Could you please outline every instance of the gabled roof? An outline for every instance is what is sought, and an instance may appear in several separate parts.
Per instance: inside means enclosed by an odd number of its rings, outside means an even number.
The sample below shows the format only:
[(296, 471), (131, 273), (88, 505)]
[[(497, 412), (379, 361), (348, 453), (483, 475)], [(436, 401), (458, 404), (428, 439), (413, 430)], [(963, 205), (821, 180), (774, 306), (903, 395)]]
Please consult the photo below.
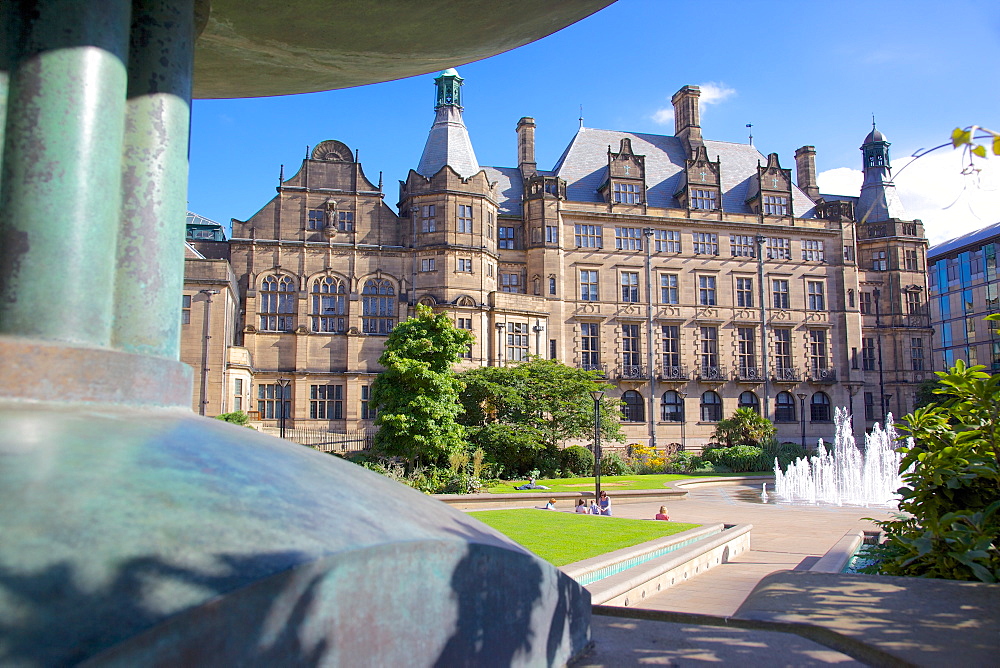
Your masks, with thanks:
[(491, 183), (497, 183), (496, 189), (499, 201), (499, 213), (520, 216), (522, 211), (523, 181), (520, 169), (505, 167), (484, 167), (487, 178)]
[[(678, 137), (586, 128), (580, 128), (552, 171), (567, 182), (567, 198), (574, 201), (602, 202), (597, 190), (606, 177), (608, 145), (615, 151), (624, 137), (630, 139), (633, 153), (645, 156), (647, 202), (652, 207), (681, 208), (674, 195), (682, 185), (687, 151), (683, 142)], [(766, 165), (767, 159), (754, 147), (749, 145), (705, 140), (705, 144), (709, 159), (721, 159), (722, 193), (722, 207), (724, 211), (736, 213), (752, 213), (746, 202), (749, 180), (756, 177), (758, 163)], [(798, 217), (813, 217), (815, 208), (813, 202), (793, 184), (792, 189), (794, 215)]]

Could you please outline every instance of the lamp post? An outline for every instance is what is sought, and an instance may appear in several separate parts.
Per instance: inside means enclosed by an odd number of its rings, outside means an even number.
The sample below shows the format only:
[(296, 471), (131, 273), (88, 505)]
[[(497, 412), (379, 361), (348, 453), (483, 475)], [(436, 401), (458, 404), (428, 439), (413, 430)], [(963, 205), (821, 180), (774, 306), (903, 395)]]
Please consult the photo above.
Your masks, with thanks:
[(276, 381), (280, 389), (280, 395), (278, 405), (280, 413), (279, 414), (279, 430), (280, 438), (285, 439), (286, 417), (286, 402), (287, 388), (289, 387), (291, 380), (284, 378), (280, 378)]
[(800, 411), (801, 433), (801, 445), (804, 449), (806, 447), (805, 432), (805, 423), (804, 400), (807, 394), (803, 393), (796, 393), (800, 401)]
[(846, 384), (846, 388), (849, 394), (849, 411), (851, 419), (852, 434), (854, 429), (853, 414), (853, 401), (854, 397), (860, 389), (861, 389), (862, 385), (851, 384)]
[(595, 462), (594, 466), (595, 488), (595, 499), (599, 499), (600, 495), (601, 456), (600, 433), (600, 403), (605, 393), (599, 390), (595, 390), (590, 393), (594, 401), (594, 450)]
[(876, 339), (879, 382), (880, 408), (881, 412), (880, 421), (884, 423), (886, 417), (887, 407), (884, 384), (883, 364), (881, 334), (880, 311), (880, 301), (881, 291), (876, 287), (873, 292), (876, 322)]
[(497, 364), (499, 366), (503, 366), (503, 355), (504, 335), (506, 327), (506, 323), (496, 323), (495, 327), (496, 327), (498, 333)]
[(207, 395), (207, 386), (210, 369), (208, 365), (209, 347), (209, 343), (211, 339), (211, 312), (212, 296), (219, 294), (219, 290), (209, 289), (203, 289), (198, 291), (205, 296), (204, 307), (203, 330), (202, 363), (200, 381), (200, 392), (199, 411), (200, 415), (205, 415), (207, 405), (209, 402)]

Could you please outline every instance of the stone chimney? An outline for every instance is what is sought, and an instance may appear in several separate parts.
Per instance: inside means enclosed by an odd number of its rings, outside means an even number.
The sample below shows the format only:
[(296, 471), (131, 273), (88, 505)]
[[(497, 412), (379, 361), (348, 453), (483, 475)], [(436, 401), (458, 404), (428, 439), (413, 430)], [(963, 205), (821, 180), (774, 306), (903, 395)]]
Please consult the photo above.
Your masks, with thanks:
[(807, 145), (797, 149), (795, 153), (796, 169), (796, 178), (798, 187), (814, 202), (820, 201), (819, 189), (817, 182), (815, 160), (816, 152), (814, 146)]
[(527, 178), (536, 173), (537, 169), (535, 158), (535, 123), (533, 118), (529, 117), (522, 117), (518, 122), (516, 130), (518, 137), (518, 165), (523, 177)]
[(671, 100), (674, 109), (675, 135), (686, 143), (690, 153), (696, 151), (703, 143), (700, 124), (700, 111), (699, 107), (700, 87), (688, 85), (682, 88), (674, 94)]

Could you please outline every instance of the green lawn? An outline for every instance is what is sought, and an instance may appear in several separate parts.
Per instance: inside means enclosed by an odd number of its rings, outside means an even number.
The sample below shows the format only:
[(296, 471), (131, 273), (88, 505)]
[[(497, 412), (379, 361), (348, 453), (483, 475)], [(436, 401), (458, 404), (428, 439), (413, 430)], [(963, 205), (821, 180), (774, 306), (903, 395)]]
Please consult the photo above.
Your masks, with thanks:
[(469, 515), (501, 532), (555, 566), (560, 566), (690, 529), (700, 525), (648, 520), (641, 520), (557, 512), (535, 509), (511, 509), (473, 512)]
[[(601, 476), (601, 488), (607, 490), (610, 496), (617, 490), (634, 490), (661, 489), (671, 482), (696, 477), (706, 477), (687, 474), (652, 474), (648, 475), (612, 476)], [(575, 478), (539, 479), (536, 483), (549, 487), (552, 492), (569, 492), (594, 491), (594, 478), (590, 477)], [(516, 490), (515, 487), (524, 484), (526, 480), (504, 482), (489, 488), (490, 493), (542, 492), (545, 490)], [(719, 473), (705, 474), (709, 477), (767, 475), (773, 475), (773, 471), (753, 473)]]

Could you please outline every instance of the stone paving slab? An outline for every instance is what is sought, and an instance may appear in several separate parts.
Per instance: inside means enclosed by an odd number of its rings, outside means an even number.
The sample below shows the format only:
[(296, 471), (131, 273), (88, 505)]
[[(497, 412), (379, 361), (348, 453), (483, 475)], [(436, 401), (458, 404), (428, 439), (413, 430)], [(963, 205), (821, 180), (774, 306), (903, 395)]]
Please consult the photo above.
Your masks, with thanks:
[(803, 572), (780, 572), (766, 576), (734, 615), (737, 619), (815, 625), (881, 649), (904, 663), (922, 666), (1000, 666), (1000, 585), (930, 579)]

